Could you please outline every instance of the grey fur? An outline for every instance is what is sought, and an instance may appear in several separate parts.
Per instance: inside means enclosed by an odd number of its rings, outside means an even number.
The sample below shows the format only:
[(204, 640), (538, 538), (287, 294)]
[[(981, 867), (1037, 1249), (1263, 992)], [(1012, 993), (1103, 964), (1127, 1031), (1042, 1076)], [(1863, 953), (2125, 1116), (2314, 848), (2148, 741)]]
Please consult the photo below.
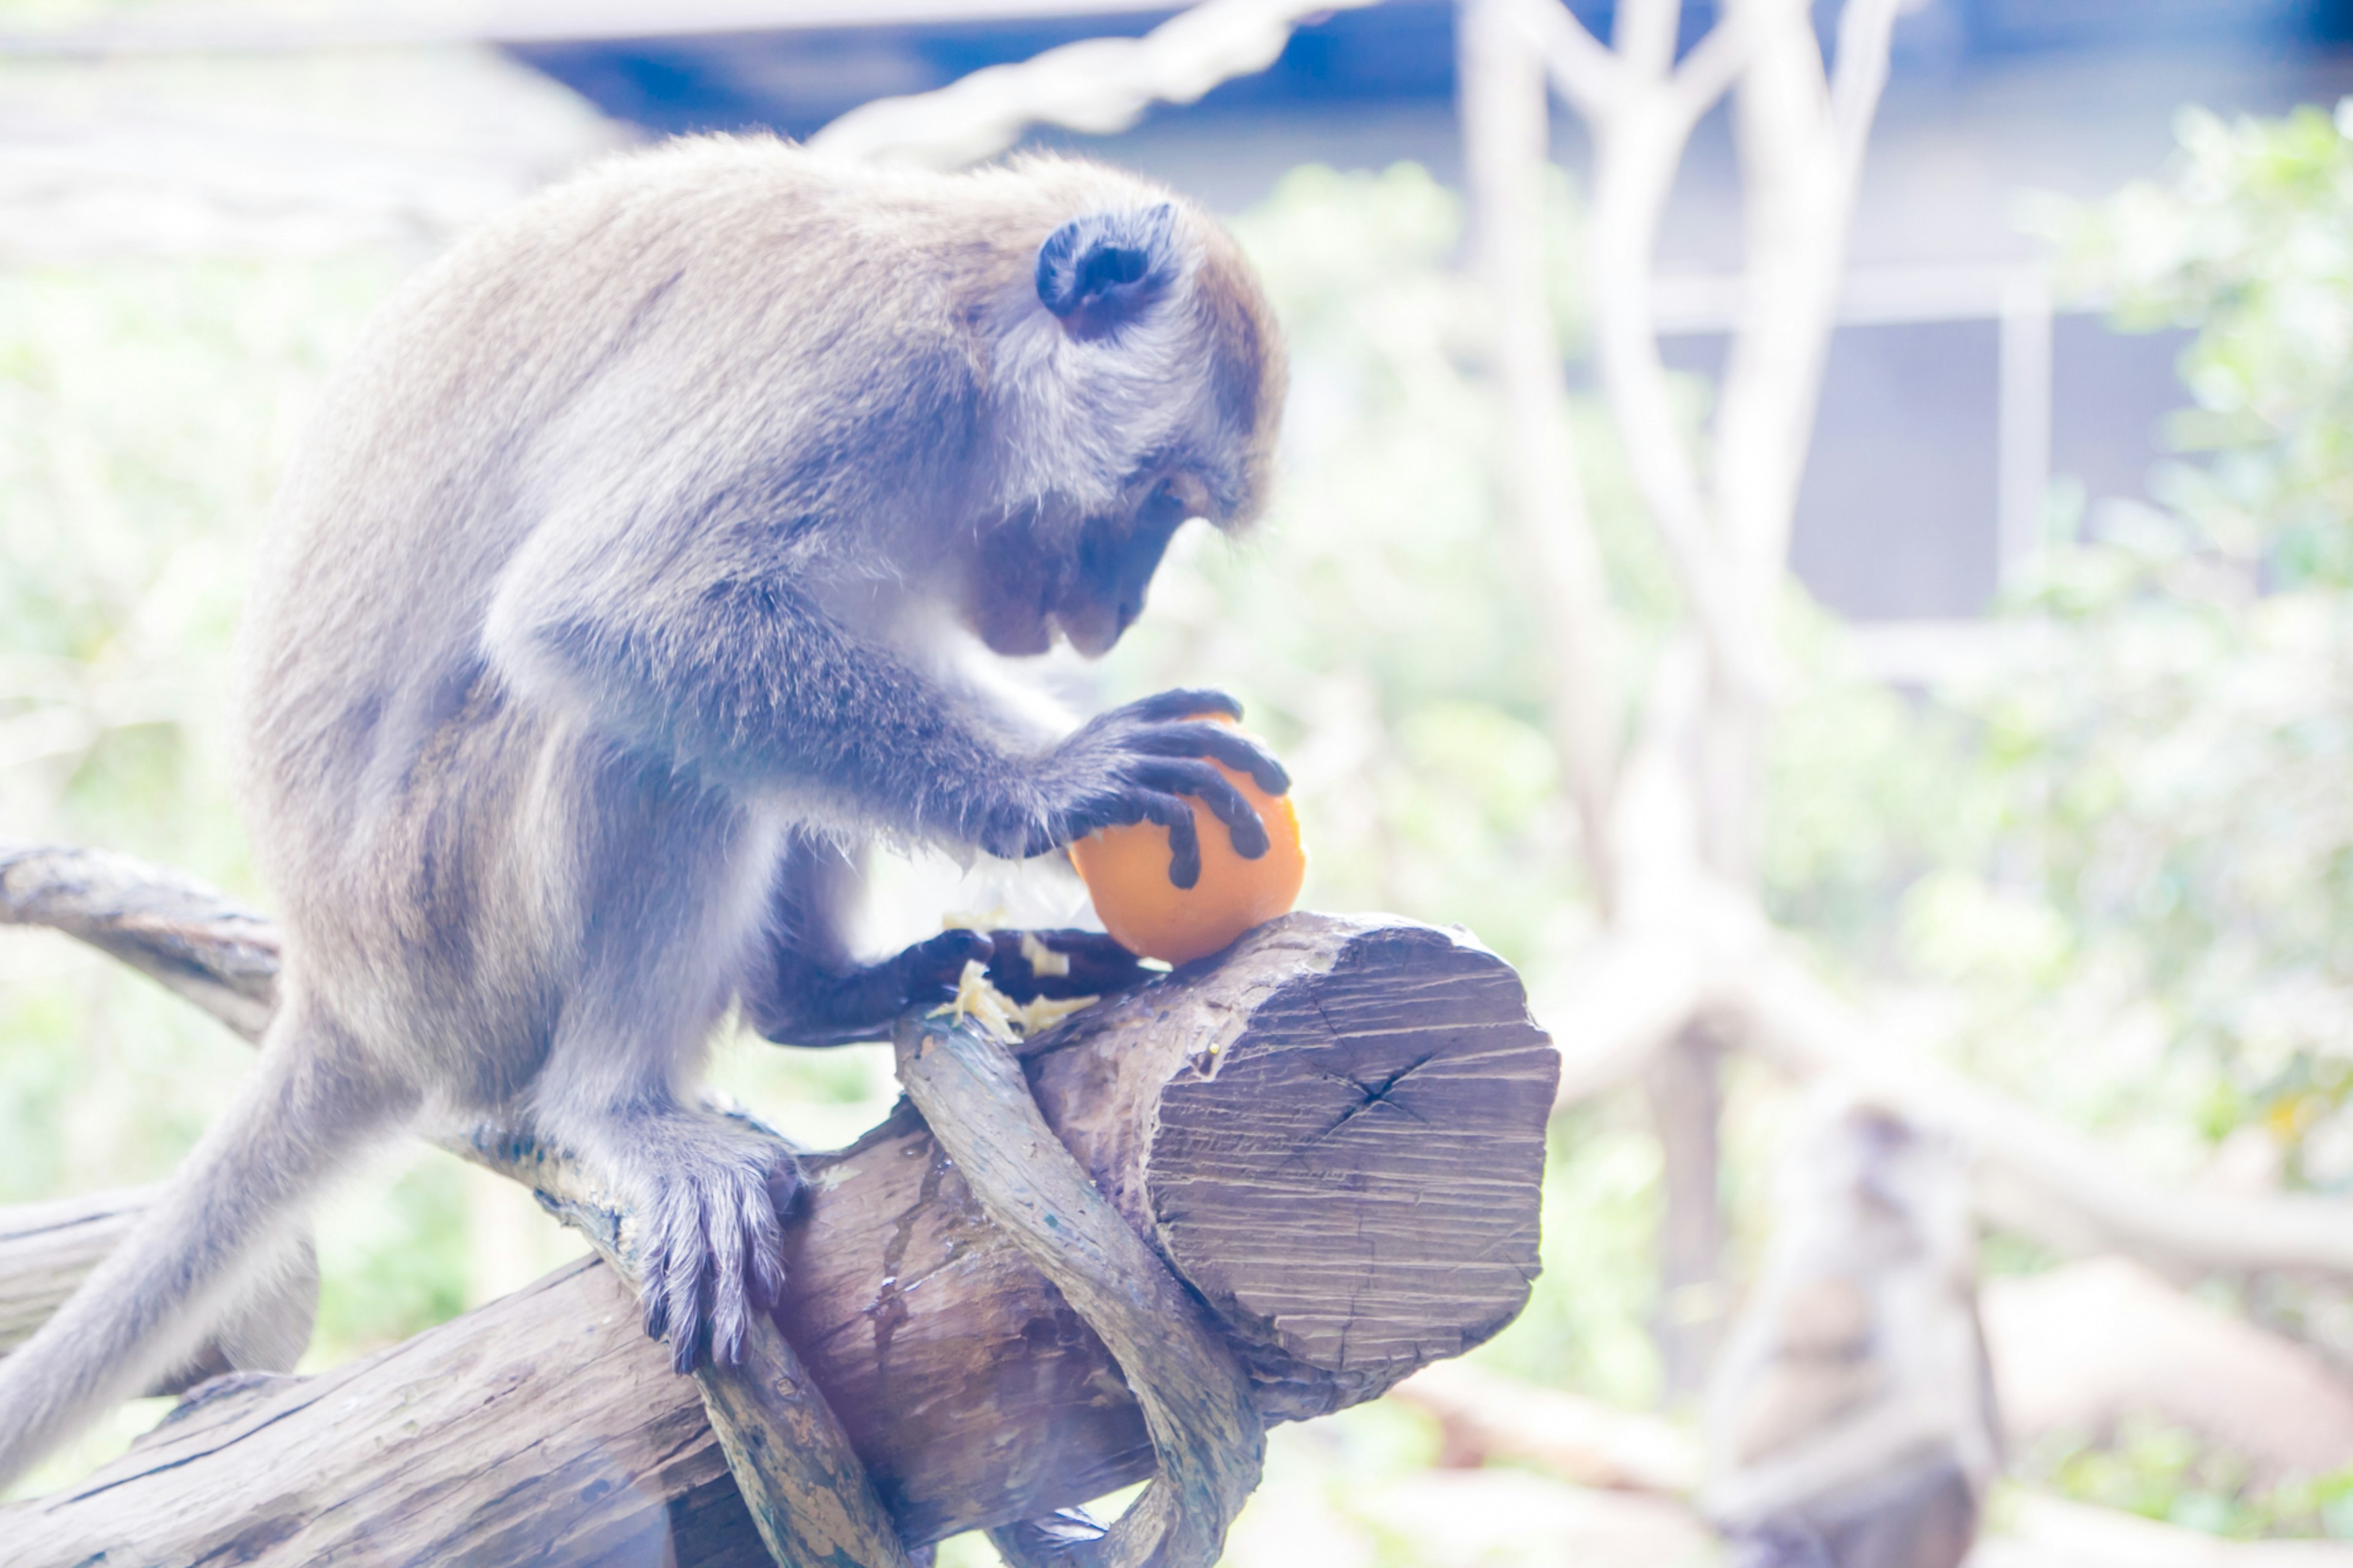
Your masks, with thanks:
[[(598, 1165), (638, 1204), (649, 1331), (668, 1332), (681, 1368), (707, 1347), (723, 1360), (777, 1286), (776, 1203), (795, 1179), (786, 1154), (690, 1103), (709, 1037), (736, 999), (772, 1037), (855, 1038), (988, 945), (960, 932), (867, 970), (850, 963), (835, 929), (846, 845), (871, 832), (1034, 855), (1110, 821), (1163, 820), (1191, 835), (1179, 791), (1209, 799), (1246, 852), (1265, 841), (1258, 818), (1202, 758), (1218, 756), (1280, 786), (1281, 769), (1226, 727), (1184, 721), (1223, 698), (1175, 692), (1105, 717), (1061, 742), (1032, 733), (947, 674), (939, 627), (960, 619), (1001, 653), (1042, 652), (1057, 633), (1100, 653), (1131, 620), (1168, 534), (1187, 514), (1238, 527), (1261, 508), (1283, 382), (1279, 338), (1246, 266), (1217, 226), (1167, 191), (1089, 163), (1042, 159), (954, 176), (834, 165), (771, 139), (687, 140), (601, 165), (463, 244), (398, 293), (334, 382), (261, 552), (243, 641), (248, 815), (287, 931), (282, 997), (253, 1081), (134, 1235), (0, 1371), (0, 1481), (17, 1473), (94, 1411), (184, 1359), (280, 1251), (285, 1227), (332, 1170), (401, 1125), (507, 1114)], [(1062, 321), (1039, 298), (1039, 247), (1067, 224), (1136, 213), (1109, 226), (1157, 245), (1149, 276)], [(1121, 257), (1079, 278), (1134, 272)]]
[(1957, 1568), (1973, 1543), (1980, 1502), (2000, 1464), (2000, 1426), (1976, 1305), (1976, 1245), (1966, 1160), (1947, 1138), (1854, 1091), (1833, 1085), (1818, 1097), (1783, 1165), (1772, 1245), (1711, 1382), (1706, 1421), (1715, 1472), (1701, 1503), (1735, 1547), (1727, 1560), (1742, 1568)]

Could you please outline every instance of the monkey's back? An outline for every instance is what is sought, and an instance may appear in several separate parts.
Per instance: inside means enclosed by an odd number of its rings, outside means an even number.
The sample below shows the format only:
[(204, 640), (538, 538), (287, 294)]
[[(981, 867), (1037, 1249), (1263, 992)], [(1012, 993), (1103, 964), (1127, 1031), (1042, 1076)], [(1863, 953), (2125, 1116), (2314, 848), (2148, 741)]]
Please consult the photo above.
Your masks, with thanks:
[(659, 789), (659, 759), (619, 759), (595, 717), (533, 697), (490, 658), (485, 626), (509, 563), (540, 530), (588, 532), (584, 517), (643, 515), (672, 529), (757, 521), (823, 569), (831, 529), (935, 531), (942, 500), (959, 497), (985, 416), (974, 300), (1031, 308), (1035, 247), (1071, 210), (1157, 195), (1141, 183), (1080, 163), (950, 176), (829, 165), (773, 140), (710, 138), (616, 159), (543, 195), (458, 247), (396, 294), (331, 383), (260, 553), (243, 638), (241, 723), (248, 817), (288, 926), (293, 977), (383, 1006), (382, 1027), (415, 1029), (417, 1008), (437, 1001), (470, 1025), (489, 1008), (516, 1029), (540, 1028), (580, 938), (581, 889), (628, 847), (582, 791)]
[[(721, 466), (753, 464), (762, 421), (791, 420), (796, 363), (813, 325), (777, 308), (828, 298), (818, 280), (873, 270), (871, 255), (840, 255), (841, 208), (861, 198), (843, 179), (777, 143), (711, 141), (617, 160), (533, 202), (458, 247), (396, 293), (332, 380), (261, 550), (242, 637), (240, 723), (248, 812), (262, 864), (282, 902), (296, 963), (317, 984), (404, 1008), (429, 994), (471, 1020), (487, 999), (519, 1023), (543, 1012), (578, 900), (561, 896), (587, 873), (583, 763), (610, 743), (567, 716), (519, 699), (485, 659), (483, 621), (507, 562), (567, 500), (593, 492), (613, 506), (656, 505), (685, 453)], [(948, 327), (917, 298), (900, 300), (899, 330), (938, 336)], [(818, 323), (817, 339), (855, 344), (856, 322)], [(734, 272), (754, 267), (785, 276), (747, 292)], [(730, 318), (724, 302), (749, 297), (770, 308)], [(492, 954), (507, 959), (510, 973), (485, 973)]]

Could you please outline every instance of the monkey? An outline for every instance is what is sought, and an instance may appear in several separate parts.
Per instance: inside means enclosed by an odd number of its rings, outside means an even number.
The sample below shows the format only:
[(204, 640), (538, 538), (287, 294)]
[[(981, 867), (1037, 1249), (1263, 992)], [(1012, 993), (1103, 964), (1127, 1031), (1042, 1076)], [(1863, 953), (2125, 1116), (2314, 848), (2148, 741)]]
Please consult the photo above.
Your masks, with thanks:
[(1975, 1248), (1966, 1164), (1947, 1139), (1867, 1098), (1834, 1087), (1813, 1105), (1782, 1169), (1778, 1225), (1758, 1284), (1736, 1322), (1709, 1390), (1705, 1421), (1714, 1476), (1701, 1503), (1734, 1548), (1727, 1561), (1748, 1568), (1957, 1568), (1974, 1542), (1981, 1500), (2001, 1458), (1999, 1421), (1976, 1304)]
[[(285, 931), (280, 1000), (251, 1077), (129, 1238), (0, 1370), (0, 1481), (192, 1351), (208, 1321), (280, 1268), (285, 1227), (353, 1152), (404, 1128), (512, 1125), (568, 1152), (628, 1197), (645, 1329), (682, 1370), (739, 1359), (747, 1317), (778, 1298), (779, 1217), (798, 1180), (788, 1151), (692, 1100), (709, 1039), (733, 1009), (770, 1039), (816, 1045), (879, 1037), (1000, 941), (954, 930), (872, 965), (852, 961), (840, 925), (860, 847), (877, 840), (1034, 858), (1112, 824), (1164, 825), (1178, 886), (1200, 874), (1193, 796), (1248, 858), (1265, 853), (1266, 827), (1217, 763), (1280, 793), (1289, 780), (1219, 691), (1165, 691), (1052, 735), (988, 697), (981, 655), (1104, 654), (1136, 618), (1170, 539), (1190, 519), (1240, 531), (1264, 510), (1285, 386), (1283, 342), (1260, 283), (1229, 234), (1165, 187), (1087, 161), (1038, 156), (956, 174), (837, 163), (774, 137), (679, 139), (592, 167), (463, 240), (394, 292), (322, 392), (258, 553), (239, 640), (242, 805)], [(1081, 980), (1135, 973), (1102, 937), (1078, 942)]]

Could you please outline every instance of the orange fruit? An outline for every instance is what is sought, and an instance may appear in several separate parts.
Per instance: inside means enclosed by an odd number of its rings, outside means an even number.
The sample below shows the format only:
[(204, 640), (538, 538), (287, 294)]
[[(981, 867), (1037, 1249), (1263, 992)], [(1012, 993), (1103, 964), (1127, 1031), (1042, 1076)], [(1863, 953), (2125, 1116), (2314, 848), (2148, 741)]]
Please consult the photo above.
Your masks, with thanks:
[[(1256, 926), (1287, 912), (1295, 905), (1306, 868), (1295, 811), (1287, 795), (1269, 795), (1249, 775), (1219, 763), (1213, 763), (1261, 815), (1271, 841), (1267, 854), (1252, 861), (1235, 851), (1228, 829), (1199, 799), (1189, 797), (1201, 850), (1202, 874), (1191, 889), (1179, 889), (1168, 879), (1173, 853), (1166, 826), (1145, 823), (1102, 829), (1071, 844), (1071, 855), (1107, 932), (1136, 954), (1179, 964), (1218, 952)], [(1192, 716), (1230, 722), (1222, 713)]]

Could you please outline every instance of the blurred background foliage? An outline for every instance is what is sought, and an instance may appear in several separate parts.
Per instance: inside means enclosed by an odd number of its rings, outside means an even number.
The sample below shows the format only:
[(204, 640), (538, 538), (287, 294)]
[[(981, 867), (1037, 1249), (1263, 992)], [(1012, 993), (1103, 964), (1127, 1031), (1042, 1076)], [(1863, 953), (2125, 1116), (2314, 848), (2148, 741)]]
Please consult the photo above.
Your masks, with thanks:
[[(1901, 982), (1978, 1073), (2114, 1139), (2167, 1174), (2343, 1192), (2353, 1185), (2353, 124), (2311, 110), (2274, 122), (2185, 116), (2178, 163), (2101, 205), (2039, 209), (2065, 286), (2133, 324), (2193, 327), (2171, 461), (2138, 502), (2055, 509), (2049, 544), (2006, 605), (1997, 655), (1978, 675), (1933, 690), (1894, 690), (1857, 674), (1834, 618), (1792, 597), (1788, 624), (1804, 676), (1777, 730), (1763, 849), (1772, 910), (1858, 989)], [(1503, 422), (1480, 365), (1480, 295), (1459, 268), (1460, 203), (1417, 167), (1365, 175), (1302, 168), (1238, 225), (1292, 332), (1296, 374), (1286, 471), (1274, 516), (1238, 543), (1188, 530), (1155, 587), (1152, 613), (1082, 691), (1107, 702), (1176, 683), (1229, 686), (1293, 765), (1314, 856), (1308, 903), (1461, 922), (1527, 971), (1536, 990), (1593, 928), (1543, 713), (1534, 604), (1512, 569), (1493, 478)], [(0, 273), (0, 833), (115, 847), (173, 863), (259, 900), (231, 798), (225, 719), (238, 588), (273, 487), (327, 367), (411, 258), (363, 252), (319, 261), (150, 263)], [(0, 947), (0, 1203), (162, 1177), (233, 1089), (248, 1053), (189, 1009), (58, 938), (15, 932)], [(1634, 1406), (1652, 1403), (1658, 1149), (1630, 1097), (1582, 1108), (1557, 1123), (1546, 1188), (1545, 1275), (1529, 1311), (1481, 1356), (1523, 1375)], [(436, 1154), (400, 1149), (338, 1201), (320, 1226), (326, 1287), (312, 1366), (398, 1338), (524, 1281), (575, 1249), (524, 1198)], [(2353, 1530), (2344, 1477), (2274, 1497), (2163, 1432), (2025, 1458), (2029, 1475), (2073, 1494), (2226, 1531)], [(722, 1079), (794, 1134), (835, 1144), (880, 1115), (891, 1089), (879, 1052), (791, 1053), (741, 1040), (724, 1050)], [(1605, 417), (1580, 401), (1569, 415), (1615, 595), (1653, 645), (1675, 616), (1672, 583), (1634, 510)], [(1744, 1068), (1732, 1083), (1732, 1208), (1753, 1248), (1780, 1089)], [(2248, 1305), (2353, 1360), (2353, 1317), (2337, 1298), (2280, 1285)], [(1419, 1455), (1396, 1412), (1354, 1414), (1316, 1442)], [(1566, 258), (1577, 204), (1562, 183), (1553, 217)], [(1557, 273), (1573, 351), (1577, 279)], [(2033, 1267), (2031, 1248), (1996, 1247), (1998, 1263)], [(1687, 383), (1694, 428), (1709, 389)]]

